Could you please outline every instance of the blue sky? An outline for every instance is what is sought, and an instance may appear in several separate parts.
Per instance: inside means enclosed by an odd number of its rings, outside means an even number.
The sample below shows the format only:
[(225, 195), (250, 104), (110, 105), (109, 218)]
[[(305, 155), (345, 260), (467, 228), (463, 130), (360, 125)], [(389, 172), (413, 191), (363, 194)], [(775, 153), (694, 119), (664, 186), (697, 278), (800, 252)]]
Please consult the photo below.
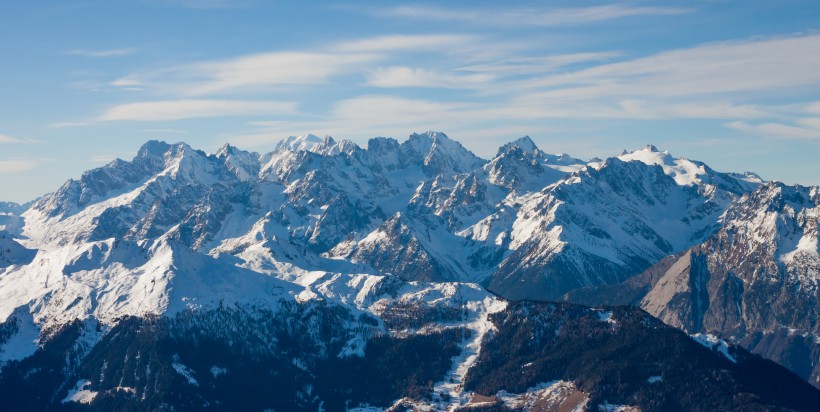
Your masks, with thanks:
[(567, 152), (577, 157), (607, 157), (652, 143), (677, 155), (701, 160), (721, 171), (755, 171), (766, 179), (820, 185), (820, 4), (815, 1), (733, 1), (499, 2), (481, 1), (413, 3), (389, 2), (289, 2), (242, 0), (123, 0), (115, 1), (0, 2), (0, 200), (27, 201), (57, 188), (64, 181), (118, 157), (129, 160), (145, 140), (183, 141), (210, 152), (226, 142), (258, 152), (268, 151), (283, 137), (309, 132), (362, 143), (374, 135), (403, 139), (412, 132), (441, 130), (486, 158), (502, 143), (527, 134), (547, 152)]

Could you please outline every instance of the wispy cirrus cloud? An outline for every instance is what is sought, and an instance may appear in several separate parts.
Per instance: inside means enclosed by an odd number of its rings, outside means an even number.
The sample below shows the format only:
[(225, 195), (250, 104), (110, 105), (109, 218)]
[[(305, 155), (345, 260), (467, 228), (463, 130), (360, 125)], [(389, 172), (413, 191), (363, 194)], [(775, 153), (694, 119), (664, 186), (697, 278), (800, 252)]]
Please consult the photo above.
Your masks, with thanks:
[(419, 68), (397, 67), (375, 69), (369, 73), (366, 85), (385, 88), (416, 87), (441, 88), (466, 89), (475, 88), (480, 88), (495, 79), (493, 75), (484, 73), (476, 74), (455, 74), (445, 73)]
[(791, 112), (797, 112), (796, 115), (785, 120), (771, 121), (735, 121), (724, 123), (726, 127), (746, 133), (765, 137), (778, 139), (799, 140), (820, 142), (820, 107), (820, 101), (802, 106), (802, 110), (792, 105), (786, 108)]
[(300, 120), (255, 121), (248, 124), (255, 129), (224, 136), (236, 145), (251, 147), (266, 147), (286, 136), (311, 132), (316, 134), (363, 138), (377, 135), (402, 136), (411, 131), (444, 130), (460, 135), (483, 139), (471, 147), (482, 153), (492, 154), (497, 146), (490, 138), (500, 136), (511, 138), (523, 135), (551, 134), (589, 128), (589, 124), (571, 127), (559, 126), (551, 121), (562, 119), (599, 120), (704, 118), (721, 120), (766, 118), (779, 115), (768, 108), (749, 105), (737, 105), (727, 102), (702, 102), (684, 103), (673, 101), (656, 102), (639, 100), (607, 102), (558, 102), (536, 105), (510, 100), (501, 102), (459, 101), (446, 102), (427, 99), (407, 98), (388, 95), (364, 95), (338, 101), (327, 116), (308, 121)]
[(634, 6), (623, 4), (612, 4), (588, 7), (560, 8), (533, 7), (508, 9), (510, 8), (461, 9), (414, 5), (404, 5), (393, 7), (364, 9), (369, 13), (384, 17), (409, 18), (428, 21), (432, 20), (469, 23), (485, 26), (537, 26), (541, 27), (550, 26), (565, 26), (580, 25), (630, 17), (676, 15), (691, 13), (693, 9), (674, 7), (652, 7)]
[(803, 126), (809, 128), (817, 130), (820, 130), (820, 117), (811, 117), (809, 118), (802, 118), (798, 120), (798, 123)]
[(343, 54), (300, 52), (276, 52), (245, 56), (237, 59), (219, 62), (203, 63), (190, 67), (190, 72), (201, 77), (204, 81), (191, 83), (183, 92), (192, 95), (201, 95), (233, 91), (248, 91), (256, 88), (286, 85), (324, 84), (333, 75), (375, 60), (376, 56), (368, 54)]
[(252, 6), (256, 2), (252, 0), (153, 0), (156, 2), (172, 6), (179, 6), (194, 9), (208, 10), (215, 9), (226, 9), (247, 8)]
[(118, 156), (116, 155), (93, 155), (89, 161), (93, 163), (109, 163), (118, 158)]
[(189, 132), (186, 130), (177, 129), (169, 128), (160, 128), (158, 129), (148, 129), (144, 130), (145, 132), (152, 133), (173, 134), (186, 134)]
[[(719, 119), (755, 119), (787, 117), (789, 112), (748, 102), (784, 88), (820, 85), (820, 35), (799, 35), (793, 36), (706, 44), (628, 59), (623, 53), (611, 51), (515, 58), (442, 70), (402, 67), (381, 68), (368, 72), (366, 85), (387, 88), (409, 87), (471, 89), (479, 93), (497, 96), (491, 108), (498, 113), (509, 112), (509, 117), (519, 119), (572, 118), (585, 119), (594, 118), (657, 119), (682, 118)], [(466, 73), (488, 75), (474, 77)], [(582, 68), (573, 68), (573, 64), (581, 64)]]
[(685, 49), (672, 50), (624, 61), (599, 65), (575, 71), (524, 80), (516, 85), (523, 90), (543, 89), (539, 96), (544, 99), (593, 99), (616, 96), (620, 97), (640, 95), (657, 96), (676, 96), (761, 91), (820, 83), (820, 35), (810, 35), (747, 41), (739, 41), (707, 44)]
[(66, 51), (62, 54), (69, 55), (79, 56), (96, 58), (125, 56), (133, 54), (137, 52), (137, 48), (117, 48), (115, 49), (75, 49)]
[(771, 138), (780, 139), (820, 140), (820, 129), (813, 127), (802, 127), (779, 123), (770, 122), (758, 123), (753, 123), (741, 121), (736, 121), (725, 123), (726, 127), (746, 133), (758, 135)]
[(390, 35), (338, 42), (323, 48), (301, 51), (276, 51), (246, 55), (222, 60), (195, 62), (174, 67), (132, 73), (114, 80), (109, 84), (123, 89), (144, 87), (189, 96), (199, 96), (232, 93), (255, 93), (268, 92), (277, 87), (314, 85), (329, 83), (333, 77), (353, 72), (364, 72), (378, 62), (387, 59), (391, 53), (414, 51), (440, 52), (477, 43), (478, 36), (444, 34), (440, 35)]
[(0, 134), (0, 144), (20, 144), (37, 143), (37, 140), (16, 137), (4, 134)]
[(459, 71), (494, 73), (500, 75), (528, 75), (545, 74), (560, 68), (577, 64), (598, 62), (624, 56), (624, 53), (620, 51), (604, 51), (600, 52), (588, 52), (550, 55), (533, 57), (512, 57), (475, 64), (458, 67)]
[(118, 121), (165, 121), (207, 117), (241, 116), (254, 115), (287, 115), (296, 114), (298, 104), (291, 102), (245, 100), (192, 100), (181, 100), (152, 101), (131, 103), (114, 106), (104, 111), (96, 120), (101, 122)]
[(443, 130), (454, 131), (460, 128), (470, 111), (481, 107), (474, 103), (448, 103), (429, 100), (376, 95), (368, 95), (341, 100), (335, 104), (328, 115), (321, 118), (308, 121), (257, 121), (250, 124), (254, 129), (224, 136), (225, 140), (237, 145), (251, 147), (265, 147), (285, 136), (303, 133), (307, 131), (321, 135), (368, 137), (379, 135), (400, 136), (410, 131)]
[[(296, 121), (282, 120), (249, 122), (252, 129), (223, 135), (221, 139), (243, 147), (268, 148), (285, 136), (309, 133), (362, 140), (374, 136), (391, 136), (400, 138), (416, 131), (441, 130), (467, 143), (478, 154), (489, 156), (496, 153), (498, 146), (497, 139), (499, 135), (509, 139), (527, 135), (541, 135), (559, 133), (571, 133), (580, 127), (530, 122), (536, 118), (543, 118), (543, 111), (521, 113), (522, 107), (510, 107), (500, 110), (492, 104), (475, 102), (445, 102), (428, 99), (407, 98), (385, 95), (365, 95), (342, 100), (336, 103), (329, 114), (324, 118)], [(586, 124), (583, 129), (590, 128)]]
[[(339, 85), (339, 79), (377, 88), (457, 89), (463, 95), (443, 101), (435, 98), (409, 98), (398, 91), (384, 95), (344, 96), (323, 113), (312, 112), (314, 128), (299, 119), (277, 123), (277, 130), (326, 130), (330, 133), (348, 130), (350, 125), (380, 133), (376, 125), (396, 131), (399, 127), (416, 129), (422, 125), (450, 130), (473, 128), (477, 118), (493, 129), (554, 119), (720, 119), (726, 127), (758, 134), (778, 132), (791, 136), (811, 135), (812, 128), (798, 122), (789, 112), (760, 103), (771, 91), (820, 84), (820, 35), (796, 35), (704, 44), (638, 56), (610, 50), (552, 54), (548, 48), (527, 44), (528, 49), (506, 51), (486, 35), (441, 34), (387, 35), (342, 41), (302, 51), (274, 51), (211, 61), (202, 61), (151, 71), (134, 72), (110, 84), (125, 89), (141, 87), (149, 92), (172, 95), (173, 100), (138, 102), (114, 106), (97, 117), (96, 121), (132, 120), (165, 121), (198, 117), (284, 114), (295, 113), (295, 103), (289, 106), (259, 104), (254, 101), (221, 98), (300, 90), (309, 85)], [(535, 15), (543, 25), (559, 14), (576, 22), (590, 22), (635, 15), (686, 13), (685, 9), (605, 6), (589, 8), (545, 9)], [(477, 57), (463, 51), (483, 49), (492, 50)], [(252, 131), (253, 141), (264, 141), (261, 135)], [(503, 19), (523, 11), (512, 9)], [(414, 53), (427, 53), (416, 61)]]
[(817, 103), (812, 103), (807, 106), (805, 110), (808, 113), (820, 115), (820, 102), (815, 102)]
[(356, 53), (367, 52), (422, 51), (446, 51), (451, 50), (456, 47), (461, 47), (474, 44), (482, 38), (480, 36), (459, 34), (423, 34), (419, 35), (389, 35), (370, 37), (362, 39), (341, 42), (330, 46), (330, 49), (342, 52), (352, 52)]
[(0, 173), (14, 173), (26, 171), (31, 170), (41, 164), (45, 162), (51, 161), (51, 159), (9, 159), (5, 160), (0, 160)]
[[(678, 119), (682, 118), (693, 119), (754, 119), (778, 116), (772, 109), (748, 104), (736, 104), (729, 102), (702, 100), (687, 102), (652, 99), (647, 100), (620, 100), (611, 112), (611, 116), (604, 116), (631, 119)], [(578, 117), (584, 117), (579, 113)]]
[(67, 121), (63, 122), (56, 122), (49, 124), (49, 128), (61, 129), (59, 128), (80, 127), (89, 125), (93, 122), (85, 121)]
[(270, 91), (272, 88), (291, 85), (305, 85), (326, 83), (333, 76), (348, 71), (354, 67), (360, 67), (375, 60), (375, 56), (368, 54), (341, 54), (314, 52), (271, 52), (242, 56), (237, 58), (218, 61), (199, 62), (167, 69), (131, 74), (112, 81), (111, 85), (124, 88), (143, 87), (190, 96), (199, 96), (211, 94)]
[(0, 134), (0, 144), (5, 143), (21, 143), (24, 141), (11, 136)]

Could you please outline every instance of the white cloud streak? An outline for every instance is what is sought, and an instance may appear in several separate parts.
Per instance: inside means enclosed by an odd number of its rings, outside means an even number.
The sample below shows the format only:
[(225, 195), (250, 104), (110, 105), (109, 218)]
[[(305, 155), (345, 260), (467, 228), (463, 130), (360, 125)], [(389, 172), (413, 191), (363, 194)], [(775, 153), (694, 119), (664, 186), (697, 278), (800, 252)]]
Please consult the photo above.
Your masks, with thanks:
[(617, 57), (622, 57), (624, 53), (617, 51), (608, 51), (604, 52), (591, 52), (553, 55), (537, 57), (515, 57), (502, 59), (493, 62), (464, 66), (457, 69), (460, 71), (492, 73), (510, 75), (525, 75), (542, 74), (567, 66), (575, 64), (607, 60)]
[(480, 39), (478, 36), (470, 35), (448, 34), (431, 34), (427, 35), (390, 35), (373, 37), (357, 40), (348, 41), (335, 44), (329, 48), (341, 52), (363, 53), (405, 51), (447, 51), (457, 47), (461, 47), (473, 44)]
[(820, 117), (813, 117), (811, 118), (804, 118), (798, 119), (798, 123), (803, 126), (809, 128), (817, 130), (820, 130)]
[(675, 15), (690, 13), (692, 9), (672, 7), (639, 7), (616, 4), (598, 6), (573, 8), (534, 8), (500, 9), (452, 9), (426, 6), (406, 5), (396, 7), (368, 10), (373, 14), (386, 17), (407, 18), (429, 21), (431, 20), (469, 23), (484, 26), (510, 26), (514, 27), (527, 26), (545, 27), (550, 26), (571, 26), (588, 24), (629, 17)]
[(253, 1), (231, 0), (158, 0), (159, 1), (171, 5), (179, 6), (194, 9), (208, 10), (217, 9), (226, 9), (247, 8), (253, 6)]
[(90, 160), (90, 162), (97, 163), (109, 163), (114, 160), (118, 158), (118, 156), (114, 155), (93, 155)]
[(260, 88), (284, 85), (298, 85), (326, 83), (330, 77), (358, 66), (374, 61), (376, 57), (369, 54), (340, 54), (297, 52), (276, 52), (248, 56), (226, 61), (199, 64), (189, 67), (187, 71), (204, 80), (187, 86), (183, 93), (194, 95), (201, 95), (237, 91), (248, 91)]
[(199, 62), (157, 70), (132, 73), (111, 81), (110, 85), (124, 89), (138, 87), (188, 96), (199, 96), (236, 93), (261, 93), (285, 86), (297, 86), (327, 84), (336, 76), (354, 72), (363, 73), (375, 63), (385, 60), (394, 52), (446, 52), (476, 44), (479, 38), (475, 36), (445, 34), (441, 35), (388, 35), (335, 43), (324, 49), (313, 51), (279, 51), (247, 55), (229, 59)]
[(809, 124), (808, 127), (803, 127), (771, 122), (753, 124), (748, 122), (738, 121), (725, 123), (725, 126), (745, 133), (759, 135), (765, 137), (779, 139), (806, 140), (820, 140), (820, 129), (817, 124)]
[(807, 108), (806, 107), (806, 112), (813, 114), (815, 114), (820, 115), (820, 102), (814, 102), (816, 103), (809, 104)]
[(604, 97), (645, 95), (656, 96), (677, 96), (758, 91), (820, 83), (820, 35), (753, 41), (718, 43), (659, 53), (654, 55), (622, 62), (601, 65), (577, 71), (521, 81), (517, 87), (522, 90), (548, 89), (531, 96), (537, 99), (592, 99)]
[(279, 140), (284, 136), (303, 133), (307, 131), (321, 135), (370, 137), (378, 135), (398, 136), (405, 135), (409, 131), (444, 130), (455, 131), (463, 124), (470, 111), (478, 108), (477, 104), (463, 103), (445, 103), (426, 100), (401, 98), (386, 96), (371, 95), (346, 99), (337, 103), (326, 118), (309, 121), (269, 121), (253, 123), (258, 129), (225, 137), (233, 144), (250, 147), (263, 147)]
[(134, 48), (120, 48), (116, 49), (104, 49), (100, 50), (88, 49), (77, 49), (71, 50), (64, 52), (64, 54), (77, 56), (97, 58), (110, 57), (117, 57), (129, 55), (134, 53), (138, 50)]
[[(569, 104), (558, 102), (549, 106), (520, 104), (514, 101), (502, 102), (446, 102), (381, 95), (366, 95), (343, 100), (337, 103), (326, 118), (307, 121), (259, 121), (248, 123), (257, 129), (226, 136), (231, 143), (249, 147), (267, 147), (285, 136), (303, 133), (309, 131), (315, 134), (365, 138), (378, 135), (402, 136), (411, 131), (442, 130), (479, 139), (490, 139), (494, 137), (514, 138), (526, 134), (552, 134), (589, 126), (559, 127), (545, 120), (556, 119), (611, 119), (615, 120), (634, 119), (702, 118), (728, 120), (778, 116), (766, 108), (748, 105), (737, 105), (727, 102), (702, 102), (692, 103), (644, 101), (638, 100), (617, 102), (610, 104), (595, 102), (576, 102)], [(476, 148), (491, 154), (496, 147), (488, 140)]]
[(23, 143), (24, 141), (8, 135), (0, 134), (0, 144), (13, 143)]
[(480, 74), (456, 75), (418, 68), (400, 67), (390, 67), (377, 69), (369, 73), (366, 85), (370, 86), (386, 88), (415, 87), (442, 88), (462, 89), (481, 88), (496, 78), (493, 75), (484, 73)]
[[(341, 41), (314, 50), (259, 53), (223, 60), (196, 62), (166, 69), (132, 73), (111, 83), (122, 88), (138, 87), (183, 98), (179, 100), (135, 102), (109, 108), (95, 120), (167, 121), (197, 117), (296, 114), (296, 103), (221, 99), (225, 97), (279, 91), (296, 92), (306, 85), (337, 84), (340, 77), (352, 82), (356, 75), (365, 77), (360, 85), (389, 89), (405, 88), (458, 89), (471, 93), (473, 98), (461, 96), (455, 102), (436, 98), (409, 98), (392, 95), (345, 96), (324, 113), (315, 113), (312, 122), (277, 120), (259, 130), (242, 133), (250, 141), (266, 142), (274, 132), (371, 133), (380, 134), (387, 130), (476, 130), (480, 126), (499, 130), (556, 119), (716, 119), (731, 128), (757, 134), (809, 138), (815, 134), (815, 115), (799, 121), (787, 110), (750, 102), (764, 101), (769, 92), (820, 84), (820, 34), (704, 44), (635, 58), (619, 51), (597, 51), (551, 55), (543, 45), (527, 44), (525, 50), (506, 51), (486, 36), (456, 34), (382, 35), (356, 40)], [(520, 19), (531, 25), (578, 24), (624, 17), (686, 13), (686, 9), (613, 5), (587, 8), (505, 11), (497, 20)], [(430, 12), (432, 20), (487, 18), (487, 10), (472, 11), (460, 18), (447, 9), (403, 7), (389, 10), (419, 17)], [(820, 113), (818, 104), (799, 108), (809, 113)], [(466, 51), (488, 49), (477, 58)], [(427, 53), (419, 60), (413, 53)], [(217, 99), (197, 99), (215, 95)]]
[(145, 87), (155, 90), (190, 96), (252, 92), (257, 93), (269, 91), (273, 88), (290, 85), (306, 85), (327, 83), (331, 77), (365, 65), (374, 61), (376, 56), (369, 54), (341, 54), (310, 52), (272, 52), (249, 55), (220, 61), (201, 62), (157, 71), (130, 74), (110, 82), (112, 86), (124, 88)]
[(0, 173), (13, 173), (25, 171), (33, 169), (45, 160), (0, 160)]
[(39, 143), (39, 141), (33, 139), (21, 138), (3, 134), (0, 134), (0, 144), (24, 144)]
[(91, 124), (91, 122), (83, 121), (67, 121), (65, 122), (56, 122), (49, 125), (50, 128), (58, 128), (56, 129), (62, 128), (77, 127), (86, 126), (90, 124)]
[(186, 130), (177, 129), (169, 128), (161, 128), (157, 129), (146, 129), (145, 132), (152, 133), (173, 134), (186, 134), (189, 132)]
[(291, 102), (232, 100), (172, 100), (170, 101), (155, 101), (131, 103), (111, 107), (98, 117), (97, 121), (165, 121), (204, 117), (241, 116), (256, 115), (286, 115), (295, 114), (297, 105)]

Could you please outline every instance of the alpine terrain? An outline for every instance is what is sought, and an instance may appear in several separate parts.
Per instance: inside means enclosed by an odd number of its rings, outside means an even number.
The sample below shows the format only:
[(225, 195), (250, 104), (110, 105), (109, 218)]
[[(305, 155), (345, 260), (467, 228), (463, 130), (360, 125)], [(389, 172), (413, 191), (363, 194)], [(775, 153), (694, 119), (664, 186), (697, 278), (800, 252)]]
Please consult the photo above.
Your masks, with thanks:
[(4, 410), (356, 410), (596, 411), (745, 410), (817, 411), (820, 404), (820, 256), (818, 228), (820, 189), (764, 181), (753, 173), (725, 173), (650, 146), (605, 159), (586, 160), (544, 152), (527, 136), (504, 145), (491, 160), (480, 158), (441, 132), (426, 132), (403, 141), (378, 136), (362, 147), (350, 141), (310, 135), (288, 137), (264, 155), (226, 145), (211, 155), (182, 143), (146, 142), (131, 161), (117, 160), (86, 173), (28, 204), (0, 203), (0, 403)]

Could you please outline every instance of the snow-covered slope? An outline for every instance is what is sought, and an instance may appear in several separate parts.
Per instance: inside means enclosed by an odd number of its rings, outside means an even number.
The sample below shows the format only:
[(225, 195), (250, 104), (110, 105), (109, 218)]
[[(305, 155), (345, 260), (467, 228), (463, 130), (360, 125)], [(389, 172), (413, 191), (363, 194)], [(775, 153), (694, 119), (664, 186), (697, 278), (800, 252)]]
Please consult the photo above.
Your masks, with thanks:
[(391, 138), (373, 138), (364, 149), (351, 142), (308, 135), (288, 137), (267, 154), (257, 154), (226, 145), (210, 156), (183, 143), (147, 142), (131, 162), (119, 160), (88, 172), (35, 202), (23, 215), (22, 245), (48, 253), (58, 250), (81, 250), (91, 244), (113, 240), (153, 244), (161, 238), (238, 266), (283, 279), (293, 279), (315, 271), (391, 274), (413, 280), (484, 282), (503, 296), (551, 298), (577, 287), (617, 282), (639, 272), (664, 256), (689, 248), (717, 230), (719, 217), (732, 201), (755, 184), (713, 171), (701, 163), (674, 158), (651, 147), (589, 165), (567, 155), (548, 155), (526, 136), (502, 146), (490, 161), (480, 159), (441, 132), (413, 134), (403, 144)]
[[(680, 174), (676, 168), (665, 169), (657, 164), (611, 158), (587, 167), (527, 198), (518, 211), (509, 234), (511, 254), (501, 262), (490, 283), (490, 288), (503, 295), (520, 298), (557, 298), (566, 291), (582, 287), (616, 283), (640, 272), (668, 254), (676, 253), (702, 241), (718, 229), (721, 216), (735, 198), (742, 192), (742, 188), (733, 186), (728, 189), (695, 179), (679, 181)], [(719, 176), (714, 173), (703, 176)]]
[(0, 268), (4, 268), (13, 265), (25, 265), (30, 263), (33, 259), (36, 251), (28, 249), (21, 245), (10, 232), (0, 230)]
[[(53, 337), (70, 330), (77, 344), (65, 352), (78, 364), (102, 338), (118, 352), (125, 343), (106, 333), (128, 322), (171, 322), (168, 334), (184, 330), (227, 339), (240, 329), (251, 352), (271, 353), (273, 346), (299, 342), (317, 353), (287, 361), (295, 374), (311, 371), (313, 361), (332, 352), (340, 359), (365, 357), (366, 342), (381, 336), (443, 345), (455, 354), (435, 364), (442, 372), (431, 384), (436, 396), (430, 405), (464, 406), (473, 400), (463, 385), (493, 327), (490, 317), (507, 305), (500, 297), (550, 299), (581, 287), (614, 284), (637, 274), (667, 256), (680, 253), (726, 232), (744, 262), (758, 262), (742, 248), (766, 250), (774, 243), (773, 261), (743, 267), (759, 285), (765, 282), (756, 269), (786, 268), (792, 286), (816, 291), (817, 251), (815, 192), (762, 182), (753, 175), (722, 174), (698, 162), (675, 158), (652, 147), (589, 163), (566, 155), (547, 155), (527, 136), (502, 146), (493, 159), (483, 160), (441, 132), (412, 134), (404, 143), (390, 138), (373, 138), (364, 149), (351, 141), (308, 135), (287, 138), (268, 153), (260, 154), (225, 145), (212, 155), (181, 143), (147, 142), (132, 161), (119, 160), (87, 172), (25, 208), (7, 208), (11, 230), (0, 232), (0, 356), (5, 360), (22, 359), (54, 342)], [(180, 357), (171, 356), (171, 371), (189, 382), (204, 382), (202, 374)], [(80, 392), (100, 389), (91, 376), (74, 377), (63, 389)], [(659, 311), (675, 307), (669, 298), (681, 288), (651, 294)], [(551, 397), (558, 392), (541, 388), (524, 397)], [(312, 389), (299, 388), (300, 397), (310, 405)], [(682, 268), (663, 285), (675, 284), (686, 273)], [(781, 316), (801, 316), (787, 304)], [(227, 367), (212, 364), (215, 380)], [(268, 339), (272, 329), (288, 336)]]
[(616, 282), (636, 273), (662, 257), (697, 244), (717, 229), (718, 217), (744, 186), (714, 185), (710, 182), (736, 181), (701, 165), (649, 149), (631, 153), (640, 160), (627, 162), (614, 158), (587, 166), (570, 156), (545, 154), (527, 136), (502, 146), (493, 160), (482, 160), (442, 133), (413, 134), (403, 143), (387, 138), (373, 138), (364, 150), (351, 142), (307, 135), (286, 138), (270, 153), (260, 155), (227, 145), (210, 155), (182, 143), (147, 142), (131, 162), (119, 160), (90, 171), (36, 201), (21, 216), (26, 220), (17, 239), (5, 236), (4, 272), (0, 278), (0, 316), (5, 317), (23, 305), (31, 307), (38, 323), (54, 323), (91, 316), (106, 321), (125, 315), (170, 313), (206, 302), (273, 299), (272, 286), (279, 280), (300, 284), (322, 273), (390, 274), (412, 280), (485, 282), (495, 291), (511, 297), (551, 297), (576, 287)]
[(295, 136), (290, 136), (278, 143), (274, 151), (275, 152), (289, 151), (293, 152), (306, 151), (312, 151), (322, 143), (323, 139), (313, 134), (305, 134), (307, 135)]
[(22, 228), (23, 220), (20, 216), (31, 204), (31, 202), (23, 205), (11, 202), (0, 202), (0, 231), (6, 231), (14, 234), (18, 234)]
[(618, 158), (624, 161), (638, 161), (650, 165), (660, 165), (666, 174), (674, 178), (678, 184), (687, 186), (709, 184), (737, 193), (749, 192), (753, 190), (763, 182), (761, 178), (753, 173), (747, 172), (743, 174), (733, 173), (726, 174), (716, 172), (703, 163), (683, 158), (675, 158), (667, 151), (661, 151), (651, 144), (642, 149), (631, 151), (624, 151)]
[(184, 311), (236, 304), (275, 307), (279, 302), (314, 296), (309, 284), (329, 273), (344, 274), (375, 273), (374, 264), (326, 258), (321, 253), (350, 238), (362, 238), (404, 207), (429, 173), (455, 174), (481, 167), (485, 162), (439, 132), (413, 136), (403, 144), (391, 139), (373, 139), (368, 152), (348, 141), (337, 142), (329, 137), (321, 139), (311, 135), (287, 138), (268, 154), (261, 155), (225, 145), (212, 156), (182, 143), (147, 142), (131, 162), (119, 160), (88, 172), (38, 200), (21, 215), (26, 220), (19, 237), (3, 231), (0, 237), (0, 319), (6, 320), (13, 313), (25, 313), (43, 330), (79, 319), (93, 318), (108, 325), (125, 316), (172, 315)]

